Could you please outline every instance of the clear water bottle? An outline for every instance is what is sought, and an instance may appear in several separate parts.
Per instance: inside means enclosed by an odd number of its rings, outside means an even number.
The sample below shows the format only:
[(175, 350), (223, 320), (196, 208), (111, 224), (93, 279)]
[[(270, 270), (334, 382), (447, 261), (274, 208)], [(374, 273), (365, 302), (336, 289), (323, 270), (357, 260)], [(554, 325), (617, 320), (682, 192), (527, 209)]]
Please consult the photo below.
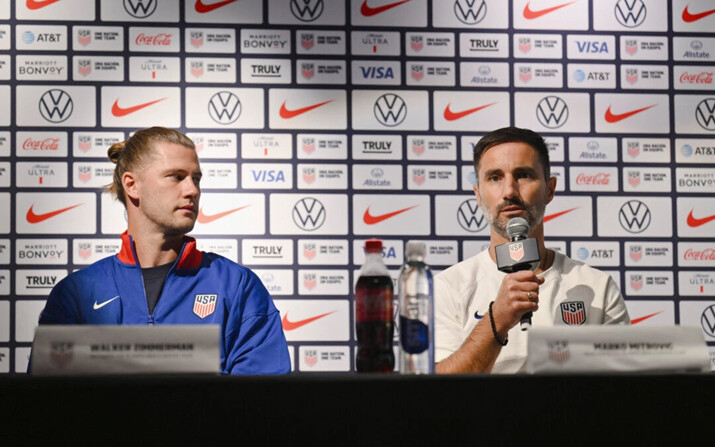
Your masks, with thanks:
[(401, 270), (398, 285), (399, 331), (400, 357), (400, 374), (427, 374), (434, 373), (434, 306), (433, 277), (429, 268), (424, 262), (426, 250), (424, 242), (409, 241), (406, 250), (406, 261)]
[(355, 292), (356, 322), (357, 342), (356, 371), (361, 372), (389, 373), (393, 371), (395, 363), (395, 357), (393, 347), (394, 328), (393, 313), (394, 302), (393, 283), (389, 272), (382, 259), (382, 241), (378, 239), (368, 239), (365, 245), (365, 260), (359, 272)]

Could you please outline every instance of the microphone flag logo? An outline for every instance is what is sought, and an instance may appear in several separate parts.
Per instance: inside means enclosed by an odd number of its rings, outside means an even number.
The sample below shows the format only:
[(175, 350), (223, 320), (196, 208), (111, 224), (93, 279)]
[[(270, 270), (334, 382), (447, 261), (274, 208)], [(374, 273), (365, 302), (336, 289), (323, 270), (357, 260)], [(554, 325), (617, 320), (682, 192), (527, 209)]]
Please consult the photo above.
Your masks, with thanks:
[(524, 248), (522, 242), (514, 242), (509, 245), (509, 252), (510, 258), (517, 262), (521, 260), (524, 256)]

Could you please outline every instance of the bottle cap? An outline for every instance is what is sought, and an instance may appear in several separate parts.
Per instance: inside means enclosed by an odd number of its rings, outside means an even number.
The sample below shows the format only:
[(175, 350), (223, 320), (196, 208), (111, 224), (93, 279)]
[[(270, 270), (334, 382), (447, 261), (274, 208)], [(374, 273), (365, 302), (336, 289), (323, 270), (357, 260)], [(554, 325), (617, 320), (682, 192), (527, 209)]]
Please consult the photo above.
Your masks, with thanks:
[(368, 253), (372, 253), (381, 252), (382, 250), (382, 243), (381, 239), (377, 239), (373, 238), (374, 239), (370, 239), (366, 240), (365, 245), (365, 252)]
[(408, 241), (406, 248), (406, 254), (407, 258), (416, 256), (420, 257), (424, 257), (426, 253), (426, 246), (424, 242), (418, 241)]

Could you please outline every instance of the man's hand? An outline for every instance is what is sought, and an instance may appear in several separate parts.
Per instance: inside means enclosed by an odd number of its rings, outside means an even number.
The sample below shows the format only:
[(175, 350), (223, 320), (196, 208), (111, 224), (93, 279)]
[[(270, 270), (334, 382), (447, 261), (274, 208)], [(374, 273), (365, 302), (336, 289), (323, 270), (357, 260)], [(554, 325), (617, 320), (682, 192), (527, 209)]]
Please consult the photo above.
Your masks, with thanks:
[(507, 274), (502, 282), (500, 289), (497, 296), (494, 301), (492, 312), (497, 331), (501, 339), (505, 339), (509, 330), (520, 322), (523, 315), (528, 312), (535, 312), (538, 308), (538, 288), (544, 281), (544, 277), (537, 277), (533, 271), (527, 270)]

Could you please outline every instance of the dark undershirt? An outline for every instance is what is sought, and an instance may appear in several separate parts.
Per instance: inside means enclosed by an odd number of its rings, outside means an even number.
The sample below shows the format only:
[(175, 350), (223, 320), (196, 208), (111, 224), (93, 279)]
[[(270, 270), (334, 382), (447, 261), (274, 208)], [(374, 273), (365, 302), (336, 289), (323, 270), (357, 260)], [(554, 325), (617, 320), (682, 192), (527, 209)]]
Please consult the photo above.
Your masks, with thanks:
[(173, 262), (167, 264), (148, 268), (142, 268), (142, 273), (146, 295), (149, 314), (153, 314), (156, 305), (160, 297), (163, 286), (168, 273), (172, 266)]

